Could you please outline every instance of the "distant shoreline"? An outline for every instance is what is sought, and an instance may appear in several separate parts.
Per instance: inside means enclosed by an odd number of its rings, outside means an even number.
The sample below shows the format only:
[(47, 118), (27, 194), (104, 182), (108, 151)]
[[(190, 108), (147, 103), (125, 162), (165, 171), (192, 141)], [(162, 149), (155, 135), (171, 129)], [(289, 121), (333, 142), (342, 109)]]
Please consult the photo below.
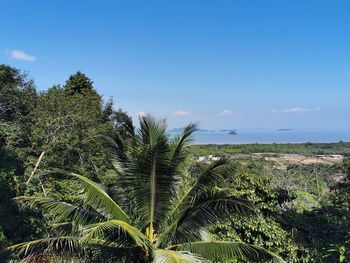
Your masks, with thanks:
[[(268, 131), (243, 131), (241, 130), (233, 135), (228, 132), (195, 132), (193, 135), (193, 144), (206, 145), (210, 144), (217, 145), (226, 145), (249, 144), (295, 144), (318, 143), (336, 143), (341, 141), (346, 142), (350, 142), (350, 132), (336, 131), (332, 132), (302, 131), (280, 131), (276, 130)], [(180, 134), (177, 132), (173, 132), (170, 135)]]

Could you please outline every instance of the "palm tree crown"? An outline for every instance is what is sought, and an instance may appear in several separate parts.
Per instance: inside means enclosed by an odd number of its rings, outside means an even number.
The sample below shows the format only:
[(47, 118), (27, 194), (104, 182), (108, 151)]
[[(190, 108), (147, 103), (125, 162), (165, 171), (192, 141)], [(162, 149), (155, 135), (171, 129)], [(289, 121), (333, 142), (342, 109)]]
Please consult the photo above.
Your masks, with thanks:
[(61, 173), (77, 181), (83, 190), (80, 200), (75, 205), (45, 197), (31, 196), (24, 196), (16, 198), (19, 203), (36, 209), (44, 210), (53, 223), (49, 237), (15, 245), (9, 248), (27, 262), (45, 262), (55, 259), (72, 262), (155, 262), (159, 263), (186, 262), (224, 262), (236, 260), (254, 262), (283, 261), (276, 256), (263, 248), (238, 242), (220, 241), (214, 240), (207, 232), (208, 227), (224, 220), (229, 216), (256, 216), (255, 211), (247, 201), (231, 196), (229, 192), (216, 187), (225, 174), (231, 173), (228, 165), (228, 160), (223, 158), (210, 164), (204, 172), (198, 176), (190, 187), (182, 182), (187, 171), (184, 162), (186, 158), (186, 147), (191, 143), (191, 135), (197, 127), (190, 123), (178, 137), (170, 138), (166, 131), (165, 121), (156, 122), (151, 116), (140, 117), (140, 129), (136, 135), (132, 127), (128, 127), (128, 136), (116, 135), (113, 141), (114, 164), (117, 176), (115, 185), (107, 189), (85, 177), (77, 174), (54, 170), (49, 173)]

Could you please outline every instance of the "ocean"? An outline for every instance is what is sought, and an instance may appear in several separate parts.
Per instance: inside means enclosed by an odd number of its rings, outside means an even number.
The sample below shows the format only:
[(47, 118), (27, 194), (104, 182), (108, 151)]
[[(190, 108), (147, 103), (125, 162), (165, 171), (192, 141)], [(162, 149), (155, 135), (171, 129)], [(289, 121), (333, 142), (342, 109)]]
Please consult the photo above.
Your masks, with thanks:
[[(350, 131), (299, 131), (295, 130), (289, 131), (278, 131), (237, 131), (237, 134), (231, 135), (227, 132), (211, 131), (198, 131), (194, 133), (194, 144), (256, 144), (254, 143), (262, 144), (285, 143), (333, 143), (341, 141), (346, 142), (350, 142)], [(170, 135), (175, 135), (179, 132), (170, 132), (169, 131)]]

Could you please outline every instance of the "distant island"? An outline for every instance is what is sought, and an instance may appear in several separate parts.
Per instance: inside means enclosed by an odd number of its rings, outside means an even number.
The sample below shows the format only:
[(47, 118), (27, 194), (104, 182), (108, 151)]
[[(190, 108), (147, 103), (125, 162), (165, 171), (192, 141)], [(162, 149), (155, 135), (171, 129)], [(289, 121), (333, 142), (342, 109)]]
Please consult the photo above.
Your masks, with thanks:
[[(237, 134), (238, 130), (234, 129), (228, 129), (214, 130), (200, 129), (196, 129), (196, 132), (204, 132), (213, 133), (220, 132), (227, 133), (231, 135), (233, 135)], [(173, 133), (180, 133), (184, 131), (184, 127), (180, 127), (182, 128), (175, 128), (168, 130), (168, 132)]]
[(202, 129), (196, 129), (196, 132), (210, 132), (208, 130)]
[[(182, 128), (174, 128), (170, 130), (168, 130), (168, 132), (177, 133), (179, 133), (184, 131), (184, 127), (180, 127)], [(202, 129), (196, 129), (196, 132), (208, 132), (208, 130)]]
[(229, 133), (229, 135), (236, 135), (237, 134), (237, 130), (230, 130)]
[(282, 128), (284, 129), (277, 129), (277, 131), (294, 131), (294, 129), (286, 128)]

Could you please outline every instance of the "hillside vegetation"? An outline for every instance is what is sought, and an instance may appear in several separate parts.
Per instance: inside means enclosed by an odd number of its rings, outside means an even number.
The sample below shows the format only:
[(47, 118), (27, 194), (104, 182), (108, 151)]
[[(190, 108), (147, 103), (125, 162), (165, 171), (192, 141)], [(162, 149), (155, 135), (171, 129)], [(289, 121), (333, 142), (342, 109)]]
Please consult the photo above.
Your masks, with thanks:
[[(0, 66), (0, 262), (18, 262), (24, 258), (29, 262), (59, 262), (63, 258), (69, 258), (70, 262), (203, 262), (205, 257), (211, 262), (268, 262), (272, 261), (299, 262), (350, 262), (349, 234), (350, 230), (350, 142), (341, 142), (332, 144), (210, 145), (189, 145), (194, 126), (190, 124), (181, 137), (169, 138), (164, 123), (149, 116), (140, 118), (139, 130), (125, 110), (115, 108), (111, 100), (104, 101), (91, 80), (80, 71), (70, 76), (64, 84), (38, 92), (33, 80), (21, 71), (5, 65)], [(344, 155), (340, 160), (320, 160), (317, 155)]]
[(336, 143), (314, 143), (292, 144), (249, 144), (227, 145), (195, 145), (191, 146), (191, 151), (194, 155), (199, 156), (211, 154), (214, 155), (230, 155), (240, 153), (244, 154), (257, 153), (275, 153), (294, 154), (298, 154), (307, 156), (326, 155), (339, 154), (350, 157), (350, 142), (340, 142)]

